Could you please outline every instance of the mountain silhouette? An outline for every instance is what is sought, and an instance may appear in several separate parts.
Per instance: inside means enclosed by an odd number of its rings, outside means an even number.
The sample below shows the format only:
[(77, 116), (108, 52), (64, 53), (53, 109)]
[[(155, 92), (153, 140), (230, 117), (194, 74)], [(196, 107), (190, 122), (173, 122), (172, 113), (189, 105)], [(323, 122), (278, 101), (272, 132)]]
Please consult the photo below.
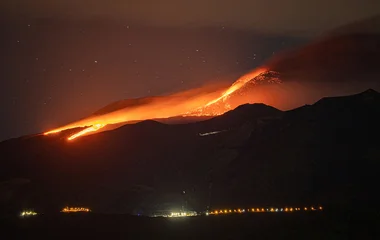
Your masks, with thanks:
[(38, 135), (13, 139), (0, 143), (1, 166), (0, 175), (2, 182), (18, 179), (26, 179), (26, 183), (14, 190), (12, 196), (2, 203), (2, 211), (18, 211), (22, 207), (31, 207), (42, 212), (54, 212), (66, 205), (88, 206), (99, 212), (149, 213), (166, 208), (176, 209), (181, 207), (183, 199), (182, 192), (187, 194), (188, 207), (197, 210), (205, 209), (211, 202), (211, 207), (228, 207), (253, 206), (322, 204), (334, 208), (354, 209), (357, 204), (370, 208), (375, 201), (376, 177), (378, 173), (380, 156), (379, 147), (380, 94), (372, 89), (355, 95), (324, 98), (312, 105), (308, 105), (284, 112), (263, 104), (246, 104), (215, 118), (193, 123), (170, 125), (151, 120), (123, 126), (117, 129), (83, 137), (77, 141), (71, 142), (66, 140), (71, 130), (48, 136)]

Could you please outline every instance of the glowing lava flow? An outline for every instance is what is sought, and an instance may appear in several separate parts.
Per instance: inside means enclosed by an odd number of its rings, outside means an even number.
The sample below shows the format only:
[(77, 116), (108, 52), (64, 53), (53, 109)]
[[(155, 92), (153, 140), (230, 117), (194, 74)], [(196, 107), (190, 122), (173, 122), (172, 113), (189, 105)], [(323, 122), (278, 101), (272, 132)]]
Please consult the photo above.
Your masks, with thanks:
[(68, 140), (72, 140), (89, 133), (97, 131), (109, 124), (116, 124), (131, 121), (141, 121), (149, 119), (167, 118), (177, 116), (218, 116), (232, 109), (231, 108), (230, 104), (226, 101), (230, 95), (242, 87), (251, 80), (267, 71), (265, 68), (260, 68), (241, 77), (236, 81), (227, 89), (220, 94), (217, 90), (212, 93), (213, 94), (201, 92), (195, 93), (192, 95), (176, 94), (169, 96), (165, 99), (160, 101), (134, 107), (117, 110), (100, 115), (92, 116), (44, 133), (44, 135), (47, 135), (60, 132), (64, 130), (81, 127), (86, 127), (85, 129), (69, 137)]
[(220, 97), (211, 101), (205, 105), (205, 107), (209, 106), (218, 102), (219, 101), (224, 100), (234, 92), (239, 89), (245, 84), (256, 77), (257, 76), (265, 72), (267, 70), (265, 69), (258, 69), (260, 70), (254, 71), (252, 72), (242, 76), (237, 81), (233, 83), (231, 87), (226, 90)]
[(104, 127), (107, 124), (96, 124), (83, 130), (69, 137), (68, 140), (72, 140), (83, 135), (87, 133), (92, 132), (99, 130), (99, 129)]
[[(221, 96), (217, 98), (212, 100), (205, 105), (186, 113), (185, 116), (215, 116), (223, 114), (231, 109), (230, 105), (226, 102), (226, 101), (231, 94), (238, 90), (242, 87), (247, 83), (256, 77), (268, 71), (268, 70), (264, 68), (261, 68), (254, 71), (244, 75), (241, 77), (230, 86), (227, 90), (223, 92)], [(223, 103), (223, 107), (220, 109), (216, 110), (212, 110), (210, 106), (219, 104), (220, 102)]]

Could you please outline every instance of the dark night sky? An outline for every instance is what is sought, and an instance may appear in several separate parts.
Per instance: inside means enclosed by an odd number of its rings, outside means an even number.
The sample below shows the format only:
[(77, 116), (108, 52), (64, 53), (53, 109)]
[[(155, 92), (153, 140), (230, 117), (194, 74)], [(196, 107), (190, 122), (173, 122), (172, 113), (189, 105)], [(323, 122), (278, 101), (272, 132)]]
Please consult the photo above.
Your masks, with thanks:
[(7, 0), (0, 3), (0, 24), (2, 36), (0, 43), (2, 51), (0, 55), (0, 110), (1, 117), (0, 140), (43, 131), (69, 122), (88, 115), (103, 106), (115, 100), (165, 94), (203, 85), (215, 81), (233, 81), (236, 76), (258, 66), (277, 52), (304, 43), (322, 32), (350, 22), (375, 15), (380, 13), (380, 0), (326, 0), (316, 1), (294, 0), (289, 1), (239, 0), (230, 1), (214, 0), (205, 1), (201, 0), (186, 1), (170, 0), (161, 1), (153, 0), (149, 1), (135, 0), (128, 1), (116, 0), (105, 1), (95, 0), (82, 1), (46, 0)]

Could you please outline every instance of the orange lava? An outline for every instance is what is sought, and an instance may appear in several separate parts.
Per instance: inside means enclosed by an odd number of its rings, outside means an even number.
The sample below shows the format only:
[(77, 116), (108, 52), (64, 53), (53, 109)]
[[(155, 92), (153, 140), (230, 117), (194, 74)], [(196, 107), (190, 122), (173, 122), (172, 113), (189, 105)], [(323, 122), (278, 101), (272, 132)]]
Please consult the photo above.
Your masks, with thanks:
[[(232, 109), (230, 105), (227, 101), (231, 94), (238, 90), (245, 85), (245, 84), (259, 75), (267, 71), (267, 69), (261, 68), (244, 75), (241, 77), (236, 81), (226, 90), (218, 97), (210, 101), (206, 104), (196, 109), (186, 113), (185, 115), (188, 116), (215, 116), (223, 114), (228, 111)], [(219, 104), (222, 103), (222, 107), (223, 106), (220, 111), (220, 108), (216, 110), (210, 107), (210, 106)]]
[(239, 89), (245, 84), (257, 76), (266, 71), (267, 70), (261, 69), (258, 70), (244, 75), (235, 82), (233, 83), (231, 87), (230, 87), (218, 98), (211, 101), (205, 105), (206, 107), (216, 103), (219, 101), (221, 101), (225, 100), (234, 92)]
[(107, 124), (96, 124), (83, 130), (69, 137), (68, 140), (72, 140), (76, 138), (86, 134), (87, 133), (96, 131), (105, 126)]
[[(232, 109), (227, 101), (230, 95), (243, 86), (248, 82), (268, 70), (264, 68), (260, 68), (241, 77), (228, 88), (221, 92), (217, 91), (210, 93), (206, 93), (202, 91), (196, 91), (184, 94), (175, 94), (158, 101), (135, 107), (127, 108), (107, 113), (102, 115), (92, 116), (52, 130), (44, 133), (44, 135), (47, 135), (60, 132), (64, 130), (81, 127), (86, 127), (85, 129), (69, 137), (68, 140), (73, 140), (88, 133), (97, 131), (109, 124), (114, 124), (132, 121), (140, 121), (150, 119), (167, 118), (177, 116), (218, 116)], [(216, 110), (211, 107), (218, 104), (218, 110)]]

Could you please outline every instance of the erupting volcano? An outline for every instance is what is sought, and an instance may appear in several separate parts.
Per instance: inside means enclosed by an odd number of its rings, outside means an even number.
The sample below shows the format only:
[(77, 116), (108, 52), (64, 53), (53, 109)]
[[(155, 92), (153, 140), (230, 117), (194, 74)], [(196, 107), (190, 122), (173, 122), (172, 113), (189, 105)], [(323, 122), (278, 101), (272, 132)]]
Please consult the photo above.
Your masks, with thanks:
[(221, 90), (214, 90), (212, 93), (196, 92), (192, 95), (186, 94), (176, 94), (167, 97), (163, 97), (156, 101), (152, 101), (148, 103), (140, 104), (136, 106), (123, 108), (99, 115), (91, 116), (61, 127), (52, 130), (44, 133), (46, 135), (60, 132), (64, 130), (81, 127), (86, 127), (85, 129), (69, 137), (68, 140), (72, 140), (103, 128), (110, 124), (115, 124), (126, 123), (132, 121), (140, 121), (150, 119), (175, 117), (176, 116), (218, 116), (230, 110), (239, 105), (247, 102), (232, 103), (230, 100), (233, 95), (242, 95), (242, 89), (249, 86), (265, 83), (281, 83), (277, 73), (264, 68), (259, 68), (241, 77), (228, 88)]

